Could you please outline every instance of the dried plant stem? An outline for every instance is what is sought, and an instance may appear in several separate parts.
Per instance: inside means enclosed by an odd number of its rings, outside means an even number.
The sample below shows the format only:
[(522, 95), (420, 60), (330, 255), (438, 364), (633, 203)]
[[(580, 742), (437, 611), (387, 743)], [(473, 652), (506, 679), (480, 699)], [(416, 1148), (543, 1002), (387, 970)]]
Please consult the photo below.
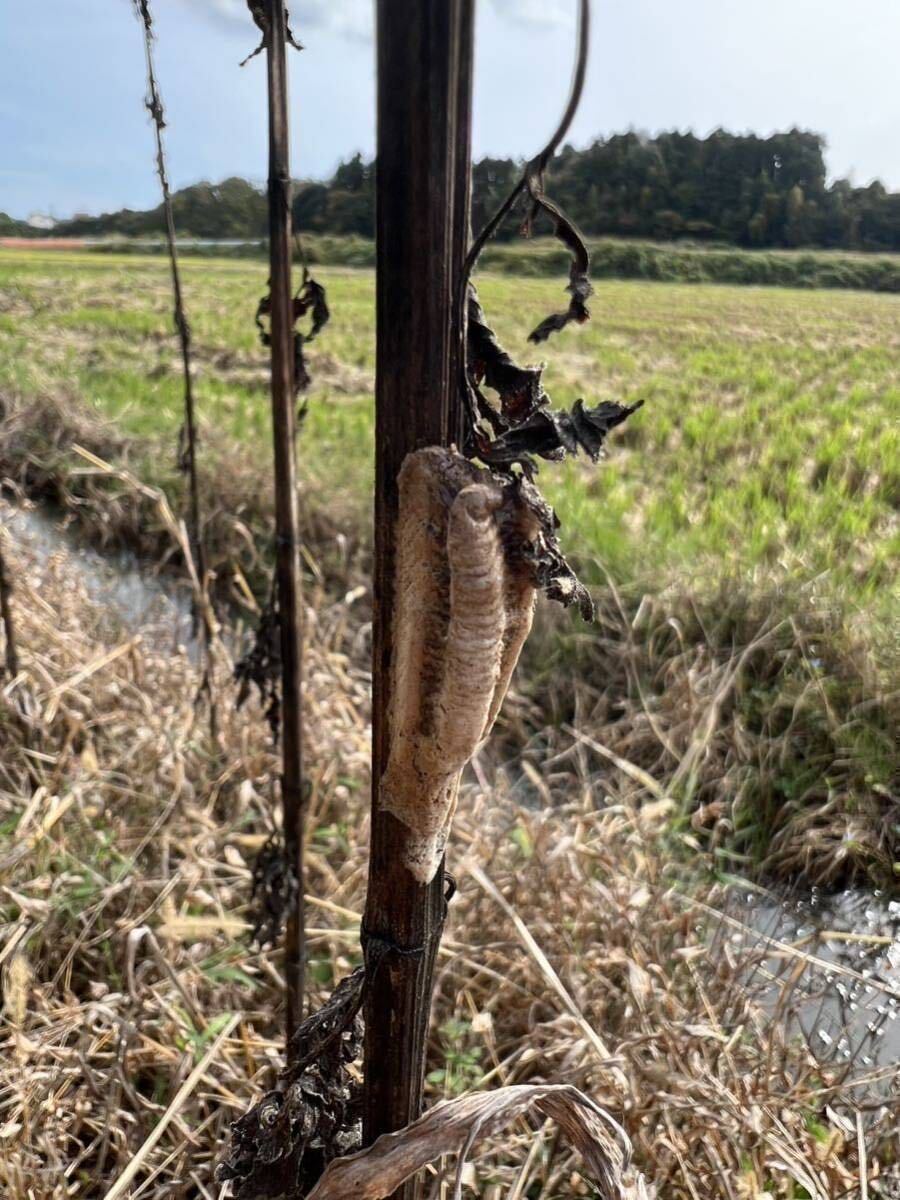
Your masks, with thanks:
[(138, 1175), (148, 1157), (204, 1076), (225, 1042), (231, 1035), (241, 1020), (242, 1013), (231, 1014), (226, 1026), (221, 1030), (200, 1060), (178, 1090), (155, 1127), (119, 1177), (104, 1195), (104, 1200), (117, 1200), (124, 1195)]
[(459, 320), (467, 305), (467, 290), (471, 274), (486, 243), (492, 238), (503, 221), (528, 187), (529, 177), (534, 174), (541, 175), (558, 148), (569, 127), (581, 100), (586, 75), (589, 46), (590, 16), (590, 0), (579, 0), (579, 24), (575, 66), (569, 96), (565, 110), (552, 136), (537, 155), (528, 163), (522, 176), (492, 217), (478, 234), (467, 254), (461, 278), (461, 284), (457, 298)]
[[(19, 675), (20, 667), (15, 619), (12, 606), (13, 588), (8, 568), (3, 552), (2, 539), (0, 539), (0, 617), (4, 629), (5, 649), (4, 657), (6, 673), (12, 681)], [(32, 731), (21, 704), (14, 704), (12, 708), (13, 718), (19, 729), (23, 745), (28, 748), (32, 742)], [(39, 786), (39, 776), (32, 761), (27, 763), (27, 773), (34, 788)]]
[[(521, 198), (527, 194), (532, 200), (532, 210), (523, 223), (523, 228), (529, 228), (537, 209), (542, 209), (557, 222), (557, 233), (575, 255), (583, 277), (580, 283), (589, 295), (590, 285), (587, 280), (588, 254), (581, 237), (556, 207), (542, 193), (542, 179), (547, 166), (568, 131), (580, 103), (587, 73), (590, 41), (590, 0), (578, 0), (578, 25), (575, 67), (565, 109), (550, 139), (528, 163), (508, 196), (469, 246), (454, 292), (454, 323), (460, 337), (454, 377), (463, 397), (463, 411), (467, 426), (460, 438), (460, 444), (468, 453), (478, 441), (474, 434), (481, 414), (493, 423), (491, 412), (479, 412), (469, 373), (469, 349), (467, 330), (469, 320), (493, 341), (493, 332), (487, 324), (472, 285), (472, 274), (483, 250)], [(493, 346), (519, 377), (518, 387), (529, 372), (521, 372), (498, 346)], [(533, 372), (536, 395), (540, 394), (540, 371)], [(563, 328), (558, 319), (552, 318), (543, 324), (556, 328)], [(587, 309), (582, 307), (577, 319), (587, 317)], [(544, 341), (545, 333), (531, 339)]]
[(302, 680), (302, 603), (297, 492), (293, 309), (291, 282), (291, 224), (289, 148), (287, 100), (286, 19), (284, 0), (269, 0), (269, 20), (265, 36), (268, 68), (270, 280), (271, 308), (271, 388), (273, 423), (276, 515), (276, 570), (282, 670), (282, 799), (286, 866), (293, 879), (285, 936), (285, 974), (287, 985), (287, 1024), (288, 1046), (302, 1019), (304, 987), (303, 840)]
[(12, 585), (10, 581), (2, 548), (0, 544), (0, 613), (2, 617), (5, 639), (5, 663), (7, 674), (14, 679), (19, 673), (19, 664), (15, 626), (12, 608)]
[[(468, 155), (473, 7), (469, 0), (450, 0), (445, 4), (423, 4), (418, 0), (380, 0), (377, 7), (378, 73), (376, 489), (375, 501), (375, 609), (373, 667), (373, 784), (371, 850), (363, 935), (371, 965), (376, 948), (382, 965), (371, 973), (366, 999), (364, 1142), (402, 1127), (420, 1115), (434, 963), (443, 926), (445, 906), (442, 863), (428, 885), (418, 882), (405, 866), (406, 827), (382, 805), (383, 776), (388, 762), (398, 506), (398, 475), (406, 454), (426, 446), (447, 446), (458, 440), (462, 417), (458, 391), (452, 385), (459, 330), (454, 335), (453, 304), (467, 235)], [(394, 1195), (409, 1200), (415, 1193), (413, 1184), (403, 1184)]]
[[(202, 517), (197, 467), (197, 426), (192, 374), (191, 345), (191, 331), (185, 308), (177, 253), (174, 215), (167, 169), (163, 133), (165, 126), (165, 115), (155, 71), (153, 48), (153, 24), (148, 0), (136, 0), (136, 8), (143, 27), (148, 91), (146, 106), (153, 121), (156, 145), (156, 165), (162, 194), (174, 305), (173, 319), (180, 343), (184, 392), (184, 423), (180, 440), (179, 463), (188, 476), (189, 496), (188, 525), (193, 557), (202, 589), (207, 590), (208, 584), (202, 528)], [(206, 666), (202, 687), (209, 699), (210, 727), (214, 742), (217, 738), (218, 717), (214, 692), (211, 648), (214, 635), (207, 617), (208, 605), (202, 605), (194, 611), (203, 632)]]

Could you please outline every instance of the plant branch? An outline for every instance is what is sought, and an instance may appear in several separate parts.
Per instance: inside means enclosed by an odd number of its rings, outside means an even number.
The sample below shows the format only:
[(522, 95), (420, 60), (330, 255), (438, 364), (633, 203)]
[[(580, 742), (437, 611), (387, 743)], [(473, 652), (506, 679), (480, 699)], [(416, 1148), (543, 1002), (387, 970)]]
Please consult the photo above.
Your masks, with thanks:
[[(266, 37), (269, 125), (270, 332), (276, 523), (276, 574), (281, 666), (282, 803), (285, 862), (290, 900), (285, 933), (285, 973), (287, 985), (287, 1039), (289, 1063), (293, 1054), (293, 1036), (303, 1018), (305, 959), (303, 835), (304, 803), (302, 734), (302, 588), (299, 555), (299, 522), (297, 500), (294, 304), (291, 286), (291, 217), (286, 45), (287, 21), (284, 0), (267, 0), (268, 33)], [(249, 4), (255, 18), (259, 5)], [(282, 30), (282, 36), (271, 36), (272, 30)]]
[[(166, 125), (163, 105), (155, 71), (153, 47), (154, 35), (149, 0), (134, 0), (135, 9), (143, 28), (148, 91), (146, 106), (154, 125), (156, 148), (156, 164), (162, 195), (174, 304), (173, 321), (180, 342), (184, 391), (184, 421), (179, 434), (178, 465), (188, 478), (189, 492), (189, 532), (193, 557), (202, 590), (209, 591), (202, 526), (202, 517), (197, 462), (197, 427), (191, 361), (192, 334), (185, 308), (177, 253), (174, 214), (166, 161), (163, 133)], [(195, 605), (193, 607), (194, 622), (202, 627), (205, 655), (205, 671), (200, 690), (207, 694), (210, 707), (210, 727), (214, 742), (217, 737), (217, 710), (213, 687), (212, 646), (214, 632), (208, 619), (209, 604)]]
[(583, 92), (588, 58), (590, 22), (590, 0), (579, 0), (579, 20), (575, 66), (569, 95), (566, 107), (552, 136), (537, 155), (528, 163), (520, 179), (495, 213), (475, 239), (466, 257), (463, 268), (458, 308), (460, 315), (464, 310), (465, 298), (471, 275), (483, 249), (524, 192), (529, 189), (529, 177), (542, 175), (570, 126), (581, 100)]

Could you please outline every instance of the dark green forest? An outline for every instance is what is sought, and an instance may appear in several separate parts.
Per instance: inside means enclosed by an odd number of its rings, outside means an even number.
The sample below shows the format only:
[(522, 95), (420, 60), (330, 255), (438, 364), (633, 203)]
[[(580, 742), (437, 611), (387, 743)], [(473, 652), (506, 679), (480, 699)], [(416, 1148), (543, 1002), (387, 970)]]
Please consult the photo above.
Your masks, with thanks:
[[(588, 236), (611, 236), (670, 241), (680, 239), (753, 248), (838, 248), (848, 250), (900, 251), (900, 193), (891, 193), (879, 182), (856, 188), (847, 179), (827, 183), (824, 137), (796, 129), (766, 137), (717, 130), (705, 138), (675, 131), (648, 138), (632, 132), (598, 140), (582, 151), (566, 145), (552, 162), (547, 191)], [(372, 237), (374, 232), (374, 165), (357, 156), (340, 165), (329, 182), (300, 181), (295, 186), (294, 219), (299, 231)], [(266, 199), (261, 190), (243, 179), (233, 178), (216, 185), (200, 183), (175, 194), (175, 216), (181, 234), (204, 238), (253, 238), (266, 236)], [(521, 171), (520, 161), (486, 158), (474, 165), (473, 225), (479, 229), (508, 192)], [(81, 217), (60, 224), (56, 235), (157, 235), (163, 224), (159, 208), (146, 212), (123, 211), (98, 217)], [(515, 237), (516, 221), (512, 218), (499, 237)]]

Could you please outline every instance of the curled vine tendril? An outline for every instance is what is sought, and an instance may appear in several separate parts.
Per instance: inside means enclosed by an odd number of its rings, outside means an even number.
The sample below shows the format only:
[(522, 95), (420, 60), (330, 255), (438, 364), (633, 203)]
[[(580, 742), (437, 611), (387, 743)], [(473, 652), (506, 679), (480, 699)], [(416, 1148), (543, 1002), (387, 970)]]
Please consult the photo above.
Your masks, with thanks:
[[(566, 605), (577, 604), (587, 619), (593, 614), (591, 600), (560, 549), (557, 518), (534, 484), (538, 458), (556, 462), (582, 452), (593, 461), (599, 460), (606, 435), (638, 408), (607, 400), (591, 408), (580, 398), (569, 412), (554, 411), (542, 381), (543, 366), (519, 366), (501, 345), (486, 318), (471, 277), (483, 249), (518, 203), (525, 201), (525, 213), (520, 228), (529, 237), (540, 214), (551, 220), (555, 235), (571, 252), (567, 309), (548, 315), (530, 332), (529, 342), (542, 343), (571, 323), (583, 324), (591, 317), (588, 302), (593, 290), (589, 279), (590, 255), (581, 233), (545, 190), (545, 171), (569, 128), (582, 97), (587, 67), (590, 25), (590, 0), (580, 0), (575, 68), (566, 108), (550, 139), (525, 166), (519, 180), (471, 244), (463, 266), (456, 302), (456, 329), (465, 331), (460, 382), (466, 418), (465, 455), (479, 459), (496, 474), (520, 478), (522, 497), (539, 518), (541, 534), (533, 554), (535, 581), (548, 595)], [(492, 403), (483, 389), (496, 392), (500, 405)]]

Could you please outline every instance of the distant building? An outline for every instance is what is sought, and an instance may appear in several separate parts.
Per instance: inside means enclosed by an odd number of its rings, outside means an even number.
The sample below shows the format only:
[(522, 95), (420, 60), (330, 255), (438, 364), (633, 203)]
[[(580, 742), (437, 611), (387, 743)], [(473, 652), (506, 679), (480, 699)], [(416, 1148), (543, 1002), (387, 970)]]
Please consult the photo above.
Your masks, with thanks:
[(37, 213), (31, 213), (27, 219), (26, 224), (32, 228), (44, 231), (48, 231), (54, 229), (57, 223), (56, 219), (49, 215)]

